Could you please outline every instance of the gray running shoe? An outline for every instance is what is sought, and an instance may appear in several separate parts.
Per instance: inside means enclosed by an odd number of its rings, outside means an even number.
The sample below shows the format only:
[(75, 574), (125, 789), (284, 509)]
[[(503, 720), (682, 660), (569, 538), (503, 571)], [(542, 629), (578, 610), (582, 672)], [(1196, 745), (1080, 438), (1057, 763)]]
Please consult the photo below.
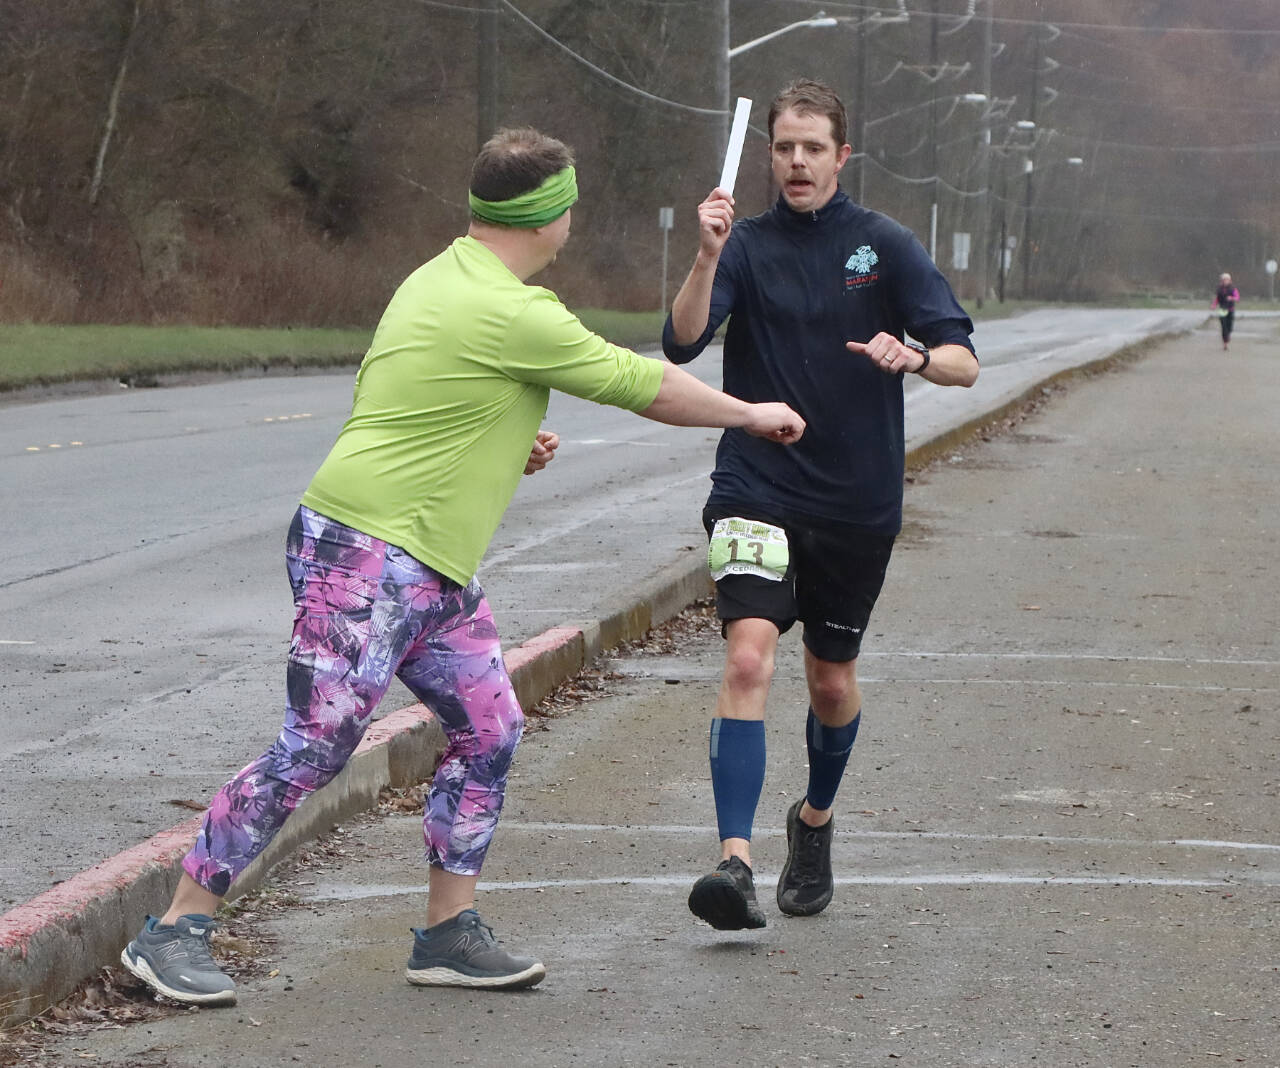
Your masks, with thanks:
[(822, 827), (814, 828), (803, 822), (799, 816), (804, 798), (791, 805), (785, 818), (789, 848), (788, 856), (777, 885), (777, 904), (782, 913), (795, 916), (810, 916), (821, 912), (831, 902), (834, 884), (831, 863), (831, 847), (834, 830), (834, 816)]
[(751, 868), (738, 857), (734, 856), (720, 863), (715, 871), (698, 879), (689, 894), (688, 905), (693, 914), (718, 930), (760, 929), (766, 926), (766, 920), (757, 902)]
[(491, 928), (486, 925), (475, 910), (469, 909), (448, 920), (428, 928), (413, 928), (414, 944), (406, 971), (406, 979), (413, 985), (500, 989), (516, 989), (534, 986), (545, 977), (545, 966), (535, 958), (508, 953), (498, 945)]
[(234, 981), (219, 969), (209, 952), (209, 934), (217, 925), (209, 916), (196, 914), (180, 916), (173, 926), (158, 926), (156, 918), (149, 916), (139, 936), (127, 945), (120, 955), (122, 965), (158, 993), (179, 1003), (214, 1006), (235, 1004), (236, 998)]

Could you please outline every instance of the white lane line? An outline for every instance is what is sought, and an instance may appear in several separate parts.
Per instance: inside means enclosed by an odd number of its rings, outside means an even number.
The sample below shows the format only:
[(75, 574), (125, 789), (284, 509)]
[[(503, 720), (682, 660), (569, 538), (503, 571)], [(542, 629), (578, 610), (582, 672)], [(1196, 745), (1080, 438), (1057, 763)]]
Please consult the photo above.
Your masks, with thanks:
[[(545, 525), (537, 532), (501, 549), (488, 552), (480, 566), (479, 573), (505, 564), (512, 559), (575, 531), (594, 524), (607, 517), (616, 516), (623, 491), (608, 493), (604, 504), (582, 511), (575, 511), (572, 518), (560, 523)], [(635, 485), (627, 487), (627, 504), (633, 507), (639, 503), (667, 496), (680, 487), (705, 481), (706, 472), (669, 482), (653, 479), (648, 480), (647, 485)]]
[(516, 564), (507, 565), (507, 570), (514, 573), (557, 573), (602, 568), (606, 566), (603, 561), (565, 561), (559, 562)]
[(1029, 678), (981, 678), (961, 677), (953, 678), (900, 676), (888, 677), (860, 676), (859, 683), (900, 684), (1019, 686), (1035, 686), (1075, 688), (1093, 688), (1113, 690), (1132, 689), (1156, 691), (1160, 690), (1193, 693), (1273, 693), (1278, 688), (1249, 685), (1233, 686), (1203, 684), (1181, 684), (1092, 680), (1039, 679)]
[[(1209, 684), (1180, 684), (1095, 680), (1072, 680), (1041, 678), (1003, 677), (997, 678), (918, 676), (913, 675), (883, 676), (859, 674), (860, 684), (899, 685), (1027, 686), (1060, 687), (1078, 689), (1095, 688), (1109, 690), (1133, 689), (1147, 691), (1159, 690), (1192, 693), (1233, 693), (1266, 694), (1278, 692), (1276, 687), (1250, 685), (1232, 686)], [(722, 673), (718, 671), (697, 672), (684, 670), (674, 672), (625, 670), (618, 673), (630, 679), (643, 680), (672, 677), (691, 682), (719, 681)], [(802, 676), (780, 672), (775, 672), (774, 679), (798, 679)], [(622, 657), (610, 657), (610, 664), (624, 664), (628, 661)]]
[[(1275, 885), (1267, 883), (1247, 883), (1213, 879), (1186, 879), (1124, 875), (1106, 876), (1017, 875), (978, 872), (974, 873), (919, 873), (914, 875), (854, 876), (835, 876), (835, 885), (884, 886), (1051, 885), (1161, 886), (1178, 887), (1242, 887), (1246, 885)], [(570, 888), (615, 885), (638, 885), (660, 887), (687, 887), (698, 877), (698, 872), (684, 876), (605, 877), (590, 879), (556, 879), (537, 881), (509, 881), (478, 884), (478, 889), (511, 889)], [(763, 876), (755, 879), (757, 886), (776, 886), (777, 877)]]
[(6, 640), (0, 639), (0, 645), (32, 645), (37, 644), (33, 641), (23, 640)]
[(619, 445), (663, 448), (670, 447), (670, 443), (658, 441), (595, 438), (597, 439), (569, 439), (561, 442), (562, 444), (587, 446), (596, 445)]
[[(1085, 886), (1241, 889), (1277, 884), (1256, 880), (1246, 882), (1215, 879), (1182, 879), (1162, 877), (1144, 877), (1121, 874), (1110, 876), (1016, 875), (996, 873), (976, 872), (972, 873), (923, 873), (900, 875), (835, 877), (835, 884), (846, 886), (967, 886), (982, 885), (1005, 886)], [(533, 880), (482, 881), (477, 884), (478, 891), (517, 891), (637, 886), (656, 889), (687, 888), (699, 875), (691, 872), (685, 875), (627, 876)], [(349, 901), (427, 895), (427, 885), (327, 883), (303, 890), (306, 900)], [(776, 886), (776, 877), (763, 876), (756, 879), (757, 887)]]
[[(1113, 838), (1081, 836), (976, 834), (964, 832), (865, 831), (838, 829), (838, 836), (843, 839), (873, 838), (904, 841), (925, 839), (951, 841), (996, 842), (1027, 842), (1145, 848), (1160, 846), (1225, 850), (1250, 850), (1280, 853), (1280, 843), (1247, 842), (1224, 840)], [(636, 824), (626, 825), (575, 824), (530, 821), (502, 820), (501, 828), (553, 834), (557, 832), (589, 833), (713, 835), (715, 830), (710, 826)], [(785, 835), (785, 829), (756, 827), (753, 835), (764, 837)]]
[(1122, 663), (1146, 663), (1227, 666), (1251, 666), (1280, 667), (1280, 661), (1274, 660), (1218, 658), (1198, 658), (1089, 653), (984, 652), (950, 652), (897, 650), (884, 652), (863, 652), (858, 659), (903, 657), (909, 658), (964, 659), (987, 659), (1076, 661), (1091, 660)]

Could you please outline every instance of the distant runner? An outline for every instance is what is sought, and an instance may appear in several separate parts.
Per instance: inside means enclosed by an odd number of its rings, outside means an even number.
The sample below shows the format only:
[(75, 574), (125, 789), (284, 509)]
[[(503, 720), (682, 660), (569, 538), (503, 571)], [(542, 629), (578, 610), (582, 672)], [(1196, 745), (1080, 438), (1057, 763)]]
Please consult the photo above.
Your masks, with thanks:
[(1227, 352), (1234, 323), (1235, 308), (1240, 298), (1238, 290), (1234, 285), (1230, 273), (1223, 273), (1220, 277), (1211, 308), (1216, 310), (1219, 320), (1223, 350)]

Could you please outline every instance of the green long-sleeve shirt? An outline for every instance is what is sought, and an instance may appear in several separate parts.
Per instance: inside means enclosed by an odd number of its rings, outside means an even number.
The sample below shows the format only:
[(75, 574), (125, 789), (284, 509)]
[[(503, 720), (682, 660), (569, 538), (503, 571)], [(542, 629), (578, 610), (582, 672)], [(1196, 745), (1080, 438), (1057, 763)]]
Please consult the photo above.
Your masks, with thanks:
[(638, 412), (655, 400), (662, 377), (662, 364), (613, 345), (586, 329), (548, 289), (524, 284), (484, 245), (467, 235), (407, 277), (388, 305), (357, 375), (351, 414), (301, 500), (307, 507), (408, 551), (417, 559), (461, 584), (470, 581), (516, 488), (553, 389)]

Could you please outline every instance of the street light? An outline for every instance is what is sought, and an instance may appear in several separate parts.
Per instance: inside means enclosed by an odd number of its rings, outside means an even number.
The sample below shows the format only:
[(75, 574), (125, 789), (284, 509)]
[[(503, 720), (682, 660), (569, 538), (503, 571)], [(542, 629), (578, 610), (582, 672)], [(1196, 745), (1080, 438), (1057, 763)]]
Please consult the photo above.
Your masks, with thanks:
[(729, 0), (721, 0), (722, 16), (721, 21), (722, 39), (717, 69), (719, 94), (725, 114), (721, 135), (720, 155), (723, 156), (728, 143), (729, 131), (733, 111), (730, 72), (731, 59), (741, 54), (786, 33), (802, 28), (829, 28), (839, 25), (839, 20), (820, 11), (812, 17), (794, 22), (736, 46), (729, 46)]
[(826, 16), (820, 11), (816, 16), (803, 20), (797, 21), (754, 39), (728, 49), (727, 58), (732, 58), (763, 43), (793, 30), (806, 27), (817, 28), (835, 27), (839, 24), (836, 18)]

